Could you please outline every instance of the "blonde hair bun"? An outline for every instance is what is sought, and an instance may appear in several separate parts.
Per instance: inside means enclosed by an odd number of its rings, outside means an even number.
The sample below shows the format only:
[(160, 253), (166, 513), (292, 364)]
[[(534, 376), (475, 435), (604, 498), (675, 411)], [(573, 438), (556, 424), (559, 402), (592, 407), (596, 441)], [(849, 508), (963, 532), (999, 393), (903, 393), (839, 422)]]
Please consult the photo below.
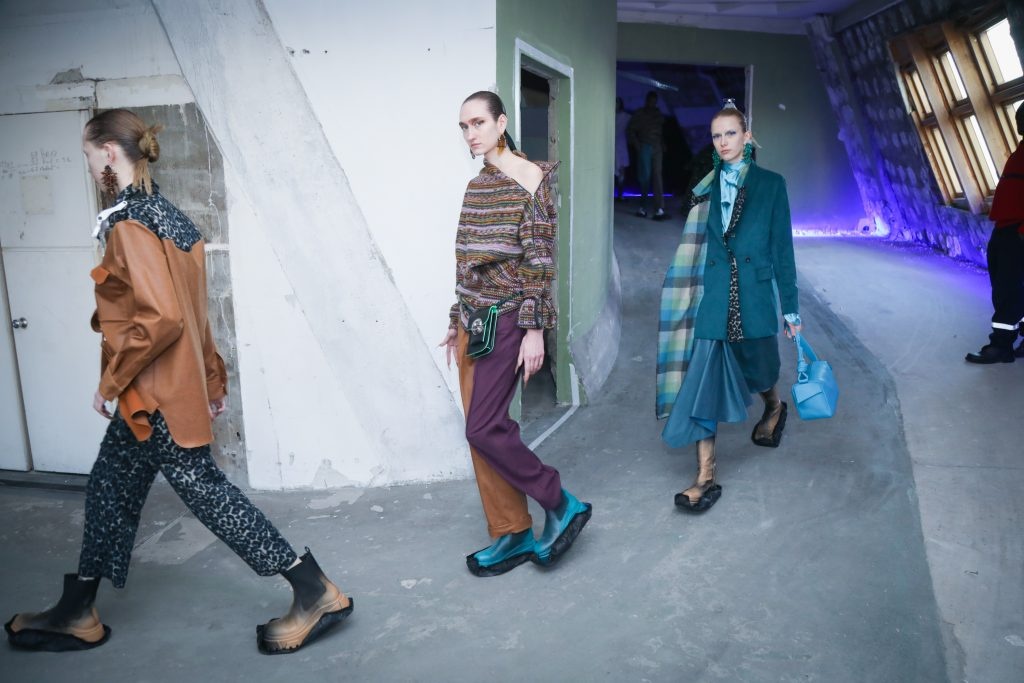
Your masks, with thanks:
[(160, 146), (156, 136), (163, 128), (159, 123), (146, 129), (142, 135), (138, 143), (138, 147), (144, 158), (151, 162), (155, 162), (159, 159), (160, 151)]

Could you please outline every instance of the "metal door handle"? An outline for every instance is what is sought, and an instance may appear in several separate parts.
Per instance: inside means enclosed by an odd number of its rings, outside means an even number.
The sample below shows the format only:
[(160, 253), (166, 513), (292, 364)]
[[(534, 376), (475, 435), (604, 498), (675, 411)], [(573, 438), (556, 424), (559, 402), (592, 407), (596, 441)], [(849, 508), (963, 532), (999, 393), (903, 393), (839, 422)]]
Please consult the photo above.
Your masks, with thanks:
[(12, 320), (12, 325), (14, 329), (24, 329), (28, 327), (28, 321), (23, 317), (21, 318)]

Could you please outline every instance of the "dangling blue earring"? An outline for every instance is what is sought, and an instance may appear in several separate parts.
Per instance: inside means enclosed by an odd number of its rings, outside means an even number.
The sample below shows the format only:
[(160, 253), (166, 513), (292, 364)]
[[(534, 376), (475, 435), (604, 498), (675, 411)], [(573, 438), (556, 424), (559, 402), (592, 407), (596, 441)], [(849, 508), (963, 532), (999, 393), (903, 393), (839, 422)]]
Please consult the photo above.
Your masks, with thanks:
[(753, 147), (752, 143), (748, 142), (744, 145), (742, 160), (745, 162), (749, 162), (752, 160), (753, 152)]
[(719, 154), (716, 149), (713, 149), (712, 154), (713, 169), (717, 171), (722, 165), (722, 160)]

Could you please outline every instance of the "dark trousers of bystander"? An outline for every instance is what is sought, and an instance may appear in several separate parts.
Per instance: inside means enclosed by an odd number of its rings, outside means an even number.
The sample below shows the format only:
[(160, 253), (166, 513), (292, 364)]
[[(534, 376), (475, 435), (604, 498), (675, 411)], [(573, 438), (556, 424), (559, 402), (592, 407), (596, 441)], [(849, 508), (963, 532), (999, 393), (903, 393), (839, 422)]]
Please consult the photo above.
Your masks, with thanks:
[(1018, 335), (1020, 321), (1024, 316), (1024, 239), (1018, 231), (1018, 226), (1012, 225), (994, 229), (987, 248), (987, 258), (994, 312), (992, 318), (992, 331), (990, 335), (990, 344), (1005, 349), (1011, 348)]
[(645, 210), (650, 209), (650, 198), (653, 185), (653, 207), (655, 211), (664, 209), (664, 197), (662, 171), (663, 152), (660, 145), (640, 144), (638, 151), (638, 168), (637, 172), (642, 198), (642, 205)]

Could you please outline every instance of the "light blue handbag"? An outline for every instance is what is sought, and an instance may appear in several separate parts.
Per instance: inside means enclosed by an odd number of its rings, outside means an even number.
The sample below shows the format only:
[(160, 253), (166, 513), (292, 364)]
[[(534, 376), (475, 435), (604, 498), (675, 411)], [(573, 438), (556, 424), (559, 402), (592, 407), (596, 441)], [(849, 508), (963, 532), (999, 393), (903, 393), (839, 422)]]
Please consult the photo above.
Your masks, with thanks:
[(797, 382), (792, 385), (791, 396), (801, 419), (811, 420), (831, 417), (835, 414), (839, 391), (831, 366), (827, 361), (819, 360), (810, 345), (798, 332), (794, 340), (798, 351)]

